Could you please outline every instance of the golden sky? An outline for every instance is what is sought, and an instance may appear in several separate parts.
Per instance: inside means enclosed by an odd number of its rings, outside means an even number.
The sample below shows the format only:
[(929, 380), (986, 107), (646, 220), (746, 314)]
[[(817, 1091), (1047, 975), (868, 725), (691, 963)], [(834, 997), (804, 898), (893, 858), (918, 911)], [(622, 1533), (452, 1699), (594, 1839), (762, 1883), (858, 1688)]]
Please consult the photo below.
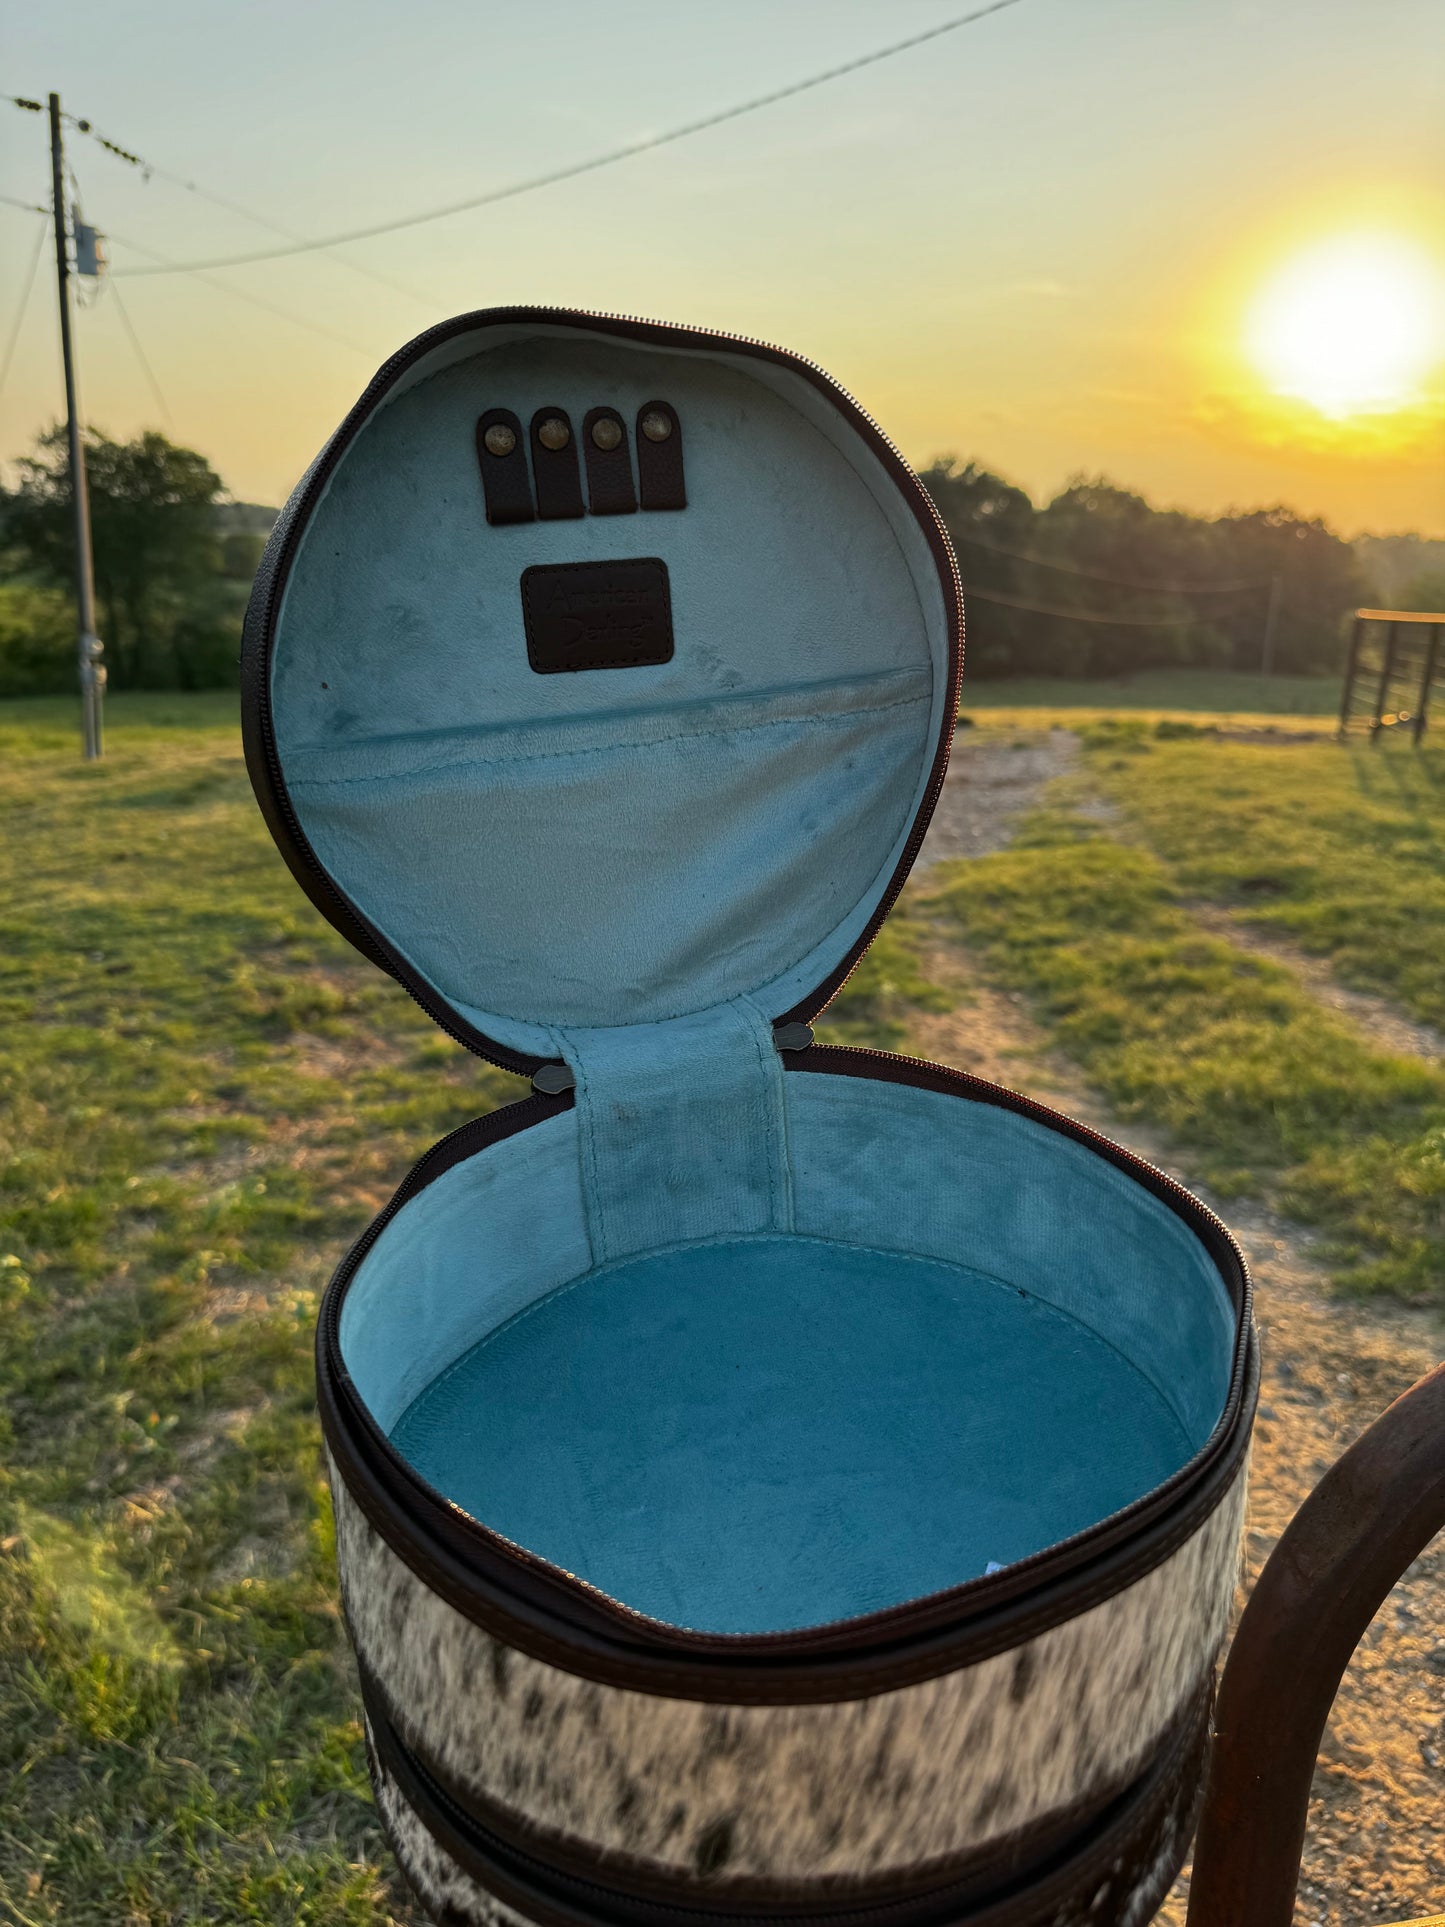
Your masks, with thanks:
[[(86, 414), (113, 435), (155, 423), (208, 454), (241, 498), (279, 502), (385, 354), (432, 321), (473, 306), (532, 300), (653, 315), (774, 339), (814, 357), (851, 388), (920, 466), (941, 452), (976, 457), (1043, 498), (1077, 471), (1103, 472), (1160, 502), (1207, 512), (1284, 500), (1349, 532), (1414, 528), (1445, 536), (1445, 6), (1426, 0), (1021, 0), (1004, 13), (742, 120), (515, 200), (335, 251), (194, 275), (118, 276), (78, 319)], [(70, 148), (87, 219), (109, 232), (116, 271), (264, 248), (274, 233), (179, 186), (185, 180), (307, 238), (423, 210), (656, 133), (939, 23), (960, 9), (928, 0), (736, 0), (724, 10), (692, 0), (536, 0), (526, 9), (448, 0), (131, 1), (72, 0), (9, 17), (6, 89), (61, 92), (67, 108), (166, 172), (148, 180), (75, 133)], [(0, 405), (0, 457), (13, 458), (60, 406), (52, 266), (43, 256)], [(43, 121), (8, 107), (0, 117), (0, 192), (31, 202), (49, 191)], [(0, 328), (15, 315), (41, 219), (0, 205)]]

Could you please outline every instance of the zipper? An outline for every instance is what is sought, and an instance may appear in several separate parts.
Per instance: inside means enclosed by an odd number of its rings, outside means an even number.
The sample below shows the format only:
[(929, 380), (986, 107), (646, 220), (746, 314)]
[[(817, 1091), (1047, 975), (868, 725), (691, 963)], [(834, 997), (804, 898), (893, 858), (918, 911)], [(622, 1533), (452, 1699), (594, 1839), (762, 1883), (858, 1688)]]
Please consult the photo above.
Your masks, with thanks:
[[(481, 316), (469, 314), (431, 328), (385, 361), (313, 465), (268, 544), (246, 614), (242, 709), (248, 762), (265, 777), (255, 785), (283, 854), (314, 903), (357, 949), (393, 977), (442, 1031), (480, 1059), (544, 1082), (531, 1096), (451, 1132), (420, 1159), (342, 1261), (326, 1293), (317, 1330), (318, 1383), (324, 1426), (334, 1451), (364, 1462), (363, 1481), (352, 1493), (364, 1506), (370, 1481), (414, 1520), (420, 1499), (449, 1558), (464, 1571), (485, 1558), (491, 1594), (529, 1623), (538, 1611), (564, 1629), (580, 1609), (592, 1638), (654, 1655), (661, 1649), (696, 1661), (727, 1656), (802, 1660), (823, 1650), (837, 1657), (911, 1644), (1022, 1596), (1025, 1606), (1061, 1570), (1076, 1570), (1102, 1541), (1097, 1526), (997, 1575), (874, 1614), (769, 1636), (706, 1634), (651, 1620), (472, 1520), (419, 1478), (392, 1449), (352, 1384), (339, 1351), (340, 1308), (354, 1273), (398, 1211), (453, 1164), (571, 1107), (572, 1098), (549, 1061), (509, 1050), (464, 1021), (365, 920), (313, 854), (290, 801), (277, 749), (269, 694), (269, 665), (278, 583), (289, 570), (299, 538), (338, 460), (375, 404), (407, 370), (441, 344), (475, 328)], [(666, 344), (669, 338), (746, 349), (778, 365), (801, 371), (882, 450), (927, 539), (949, 600), (949, 691), (929, 779), (893, 876), (849, 955), (801, 1002), (775, 1020), (775, 1039), (798, 1070), (838, 1070), (995, 1102), (1083, 1142), (1137, 1179), (1200, 1227), (1239, 1279), (1239, 1332), (1229, 1402), (1214, 1435), (1188, 1465), (1122, 1515), (1131, 1539), (1147, 1528), (1137, 1509), (1156, 1512), (1201, 1478), (1229, 1445), (1237, 1425), (1251, 1346), (1249, 1281), (1238, 1247), (1220, 1220), (1176, 1181), (1089, 1127), (973, 1076), (882, 1051), (804, 1045), (797, 1032), (836, 996), (869, 949), (917, 857), (944, 782), (956, 723), (963, 644), (962, 586), (956, 559), (936, 507), (889, 435), (818, 363), (752, 337), (612, 313), (546, 307), (488, 311), (485, 319), (611, 325)], [(961, 1615), (953, 1597), (960, 1590), (969, 1594)]]
[(992, 1912), (1006, 1902), (1038, 1906), (1023, 1917), (1042, 1920), (1054, 1917), (1048, 1889), (1056, 1879), (1088, 1894), (1104, 1868), (1116, 1873), (1131, 1853), (1154, 1854), (1163, 1814), (1182, 1783), (1199, 1778), (1196, 1765), (1206, 1744), (1213, 1682), (1196, 1695), (1166, 1730), (1153, 1757), (1129, 1784), (1030, 1832), (1027, 1859), (1020, 1839), (997, 1842), (967, 1870), (922, 1887), (902, 1875), (897, 1896), (829, 1896), (828, 1887), (814, 1882), (815, 1898), (710, 1895), (707, 1882), (677, 1873), (675, 1894), (604, 1883), (592, 1873), (556, 1863), (485, 1822), (436, 1775), (396, 1729), (376, 1683), (362, 1668), (361, 1687), (373, 1774), (378, 1766), (431, 1837), (469, 1876), (507, 1902), (541, 1899), (571, 1915), (631, 1927), (750, 1927), (762, 1923), (795, 1923), (795, 1927), (939, 1927)]
[[(291, 506), (279, 520), (256, 576), (243, 629), (251, 674), (243, 678), (243, 721), (249, 763), (254, 755), (267, 775), (266, 800), (286, 833), (281, 850), (311, 899), (360, 952), (394, 978), (442, 1031), (483, 1061), (532, 1077), (548, 1060), (509, 1050), (460, 1018), (440, 994), (417, 982), (411, 966), (364, 919), (313, 853), (289, 798), (276, 745), (269, 690), (269, 666), (277, 581), (293, 559), (294, 547), (342, 452), (375, 404), (406, 370), (448, 339), (471, 330), (476, 314), (441, 323), (414, 339), (384, 362), (308, 471)], [(895, 443), (867, 411), (815, 361), (756, 338), (610, 312), (547, 307), (482, 311), (495, 321), (513, 318), (603, 323), (753, 350), (777, 364), (806, 370), (846, 417), (852, 411), (912, 485), (899, 488), (926, 532), (950, 593), (950, 685), (947, 710), (927, 787), (892, 879), (855, 946), (822, 984), (776, 1021), (780, 1024), (809, 1019), (830, 1002), (861, 962), (902, 888), (923, 841), (945, 778), (959, 701), (964, 627), (961, 577), (949, 537), (935, 505)], [(249, 727), (254, 703), (256, 738)]]
[[(597, 1677), (650, 1676), (656, 1689), (705, 1698), (726, 1692), (704, 1677), (725, 1668), (739, 1701), (839, 1697), (860, 1666), (870, 1670), (872, 1691), (888, 1681), (927, 1677), (958, 1664), (961, 1643), (974, 1658), (1003, 1649), (1113, 1594), (1154, 1566), (1197, 1529), (1230, 1487), (1248, 1436), (1258, 1377), (1249, 1274), (1240, 1248), (1221, 1219), (1176, 1180), (1095, 1130), (986, 1080), (910, 1057), (851, 1047), (816, 1045), (791, 1055), (793, 1072), (867, 1076), (1007, 1108), (1086, 1146), (1155, 1194), (1200, 1235), (1237, 1303), (1236, 1341), (1225, 1405), (1213, 1434), (1186, 1465), (1120, 1513), (997, 1573), (868, 1614), (777, 1633), (737, 1635), (701, 1632), (645, 1616), (475, 1520), (437, 1491), (395, 1452), (351, 1380), (340, 1350), (340, 1313), (347, 1287), (394, 1215), (446, 1170), (500, 1140), (572, 1108), (572, 1093), (533, 1096), (458, 1128), (424, 1155), (343, 1259), (324, 1296), (317, 1328), (318, 1392), (324, 1431), (348, 1490), (390, 1546), (429, 1585), (513, 1644)], [(804, 1692), (799, 1666), (818, 1672), (817, 1693)]]

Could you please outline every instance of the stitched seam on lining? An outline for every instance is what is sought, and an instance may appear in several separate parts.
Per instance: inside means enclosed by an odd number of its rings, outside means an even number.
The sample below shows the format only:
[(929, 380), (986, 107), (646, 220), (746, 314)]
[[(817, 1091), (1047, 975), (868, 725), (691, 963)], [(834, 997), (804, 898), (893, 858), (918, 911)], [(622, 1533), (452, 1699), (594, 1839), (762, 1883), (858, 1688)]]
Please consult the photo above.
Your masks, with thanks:
[(752, 1019), (752, 1007), (744, 996), (735, 1001), (734, 1007), (752, 1043), (758, 1067), (764, 1109), (765, 1129), (764, 1155), (768, 1187), (768, 1222), (771, 1228), (778, 1223), (777, 1194), (777, 1148), (776, 1133), (777, 1113), (782, 1101), (781, 1093), (774, 1090), (773, 1080), (763, 1054), (762, 1034)]
[[(772, 1023), (751, 997), (745, 994), (735, 1001), (745, 1009), (753, 1031), (766, 1098), (769, 1133), (770, 1224), (789, 1235), (793, 1232), (793, 1188), (786, 1090), (782, 1081), (784, 1074), (779, 1055), (772, 1041)], [(780, 1210), (773, 1175), (780, 1173), (782, 1184), (782, 1201)]]
[(599, 1248), (605, 1264), (610, 1257), (610, 1253), (595, 1131), (594, 1107), (591, 1101), (591, 1088), (581, 1054), (577, 1054), (572, 1064), (575, 1083), (574, 1106), (581, 1119), (584, 1214), (590, 1243), (594, 1248), (594, 1262)]
[[(1116, 1206), (1121, 1199), (1143, 1211), (1152, 1230), (1156, 1225), (1166, 1233), (1178, 1256), (1186, 1257), (1217, 1280), (1217, 1272), (1201, 1244), (1179, 1219), (1139, 1184), (1076, 1141), (1032, 1119), (1004, 1111), (1008, 1129), (1042, 1133), (1051, 1151), (1061, 1150), (1075, 1172), (1097, 1196)], [(869, 1079), (867, 1092), (847, 1089), (847, 1100), (868, 1109), (876, 1107), (879, 1084)], [(1147, 1372), (1141, 1371), (1183, 1428), (1185, 1423), (1178, 1413), (1172, 1392)], [(893, 1089), (908, 1092), (911, 1097), (934, 1096), (947, 1103), (959, 1101), (948, 1094), (922, 1091), (897, 1085)], [(839, 1079), (845, 1085), (857, 1080)]]
[(642, 1264), (696, 1250), (765, 1240), (803, 1244), (826, 1249), (842, 1249), (891, 1261), (962, 1273), (1019, 1296), (1073, 1327), (1096, 1348), (1121, 1361), (1156, 1392), (1177, 1424), (1184, 1449), (1191, 1458), (1199, 1448), (1194, 1445), (1166, 1399), (1146, 1373), (1101, 1335), (1063, 1309), (980, 1267), (959, 1264), (955, 1261), (808, 1234), (765, 1232), (718, 1234), (642, 1252), (626, 1253), (550, 1290), (479, 1338), (425, 1387), (422, 1394), (446, 1383), (470, 1358), (541, 1309), (627, 1265)]
[[(374, 732), (337, 742), (301, 742), (288, 747), (288, 756), (320, 758), (352, 755), (371, 745), (447, 739), (460, 741), (480, 735), (500, 738), (511, 733), (604, 728), (611, 723), (621, 728), (638, 719), (685, 718), (692, 714), (709, 715), (723, 728), (726, 714), (766, 705), (790, 708), (799, 720), (809, 720), (820, 712), (812, 704), (825, 703), (824, 713), (838, 715), (855, 713), (868, 692), (886, 696), (893, 684), (915, 685), (932, 679), (927, 665), (905, 665), (893, 668), (853, 672), (801, 682), (709, 693), (647, 704), (605, 708), (589, 713), (570, 712), (556, 717), (528, 717), (502, 723), (476, 723), (378, 734)], [(931, 699), (931, 691), (919, 692), (918, 700)]]
[(676, 742), (726, 738), (763, 730), (784, 728), (813, 729), (846, 723), (904, 708), (915, 708), (932, 700), (929, 696), (915, 696), (884, 704), (869, 705), (831, 714), (777, 718), (720, 729), (704, 729), (572, 750), (539, 752), (509, 757), (470, 757), (427, 768), (340, 777), (306, 777), (287, 779), (291, 791), (326, 789), (345, 786), (403, 781), (410, 777), (555, 760), (567, 760), (656, 747)]

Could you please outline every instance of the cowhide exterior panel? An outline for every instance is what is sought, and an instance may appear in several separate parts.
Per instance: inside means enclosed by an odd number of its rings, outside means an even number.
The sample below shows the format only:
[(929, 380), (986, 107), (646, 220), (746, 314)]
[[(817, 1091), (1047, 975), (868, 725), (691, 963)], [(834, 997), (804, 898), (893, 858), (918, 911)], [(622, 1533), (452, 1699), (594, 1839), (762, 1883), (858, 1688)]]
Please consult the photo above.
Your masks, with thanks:
[(589, 1681), (503, 1645), (430, 1591), (377, 1533), (333, 1474), (343, 1602), (353, 1641), (403, 1740), (463, 1799), (468, 1790), (545, 1850), (547, 1840), (672, 1876), (777, 1881), (879, 1876), (958, 1861), (1134, 1780), (1210, 1673), (1223, 1636), (1234, 1586), (1245, 1490), (1243, 1466), (1227, 1496), (1188, 1541), (1127, 1589), (1010, 1650), (934, 1679), (835, 1704), (739, 1706), (663, 1697)]
[[(1194, 1829), (1202, 1790), (1203, 1759), (1197, 1745), (1190, 1752), (1186, 1768), (1108, 1841), (1103, 1857), (1091, 1851), (1053, 1871), (1045, 1880), (964, 1915), (973, 1927), (1148, 1927), (1181, 1867)], [(439, 1927), (532, 1927), (528, 1918), (504, 1902), (450, 1856), (410, 1805), (380, 1758), (372, 1752), (372, 1771), (379, 1811), (397, 1859), (414, 1892)]]

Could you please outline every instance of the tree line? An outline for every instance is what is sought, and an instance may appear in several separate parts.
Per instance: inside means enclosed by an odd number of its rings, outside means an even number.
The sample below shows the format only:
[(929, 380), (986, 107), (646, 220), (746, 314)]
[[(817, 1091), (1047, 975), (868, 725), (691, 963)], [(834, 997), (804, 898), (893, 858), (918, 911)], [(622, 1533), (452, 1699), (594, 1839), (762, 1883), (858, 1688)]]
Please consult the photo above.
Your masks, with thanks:
[(1344, 626), (1350, 612), (1371, 596), (1371, 586), (1356, 549), (1324, 524), (1280, 506), (1211, 518), (1152, 507), (1143, 497), (1101, 478), (1076, 477), (1041, 509), (1021, 490), (972, 462), (943, 460), (922, 475), (955, 544), (964, 586), (969, 665), (978, 676), (1102, 677), (1167, 666), (1257, 671), (1262, 666), (1268, 629), (1270, 665), (1282, 673), (1330, 673), (1341, 667)]
[[(1076, 477), (1045, 506), (974, 461), (936, 461), (922, 476), (956, 547), (965, 594), (969, 666), (974, 676), (1106, 677), (1163, 666), (1258, 670), (1267, 645), (1272, 668), (1285, 673), (1330, 673), (1340, 667), (1346, 618), (1355, 606), (1376, 599), (1401, 607), (1445, 606), (1444, 545), (1409, 536), (1344, 541), (1323, 522), (1277, 507), (1208, 518), (1160, 508), (1103, 478)], [(206, 458), (152, 430), (121, 443), (92, 430), (86, 439), (97, 599), (111, 682), (116, 688), (209, 688), (235, 683), (244, 602), (273, 512), (233, 502)], [(19, 462), (15, 487), (0, 495), (0, 696), (68, 691), (73, 684), (72, 535), (64, 431), (56, 426)], [(1436, 568), (1402, 583), (1405, 569), (1422, 558)]]
[[(229, 686), (237, 681), (241, 617), (272, 515), (230, 501), (221, 478), (203, 456), (151, 430), (123, 443), (91, 430), (85, 440), (98, 625), (112, 688), (199, 689)], [(74, 541), (65, 429), (56, 425), (19, 464), (17, 485), (0, 497), (0, 696), (66, 692), (74, 686), (75, 624), (72, 598)]]

